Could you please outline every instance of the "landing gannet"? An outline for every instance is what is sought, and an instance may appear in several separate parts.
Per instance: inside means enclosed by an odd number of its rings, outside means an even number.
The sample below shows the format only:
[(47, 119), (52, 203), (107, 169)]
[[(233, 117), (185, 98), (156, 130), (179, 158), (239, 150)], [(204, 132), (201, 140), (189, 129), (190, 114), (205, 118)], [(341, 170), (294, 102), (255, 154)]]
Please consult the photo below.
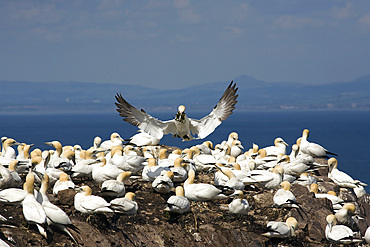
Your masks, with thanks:
[(235, 214), (248, 215), (249, 209), (250, 211), (250, 206), (248, 202), (244, 197), (243, 191), (239, 190), (237, 190), (233, 193), (238, 197), (234, 199), (233, 200), (228, 206), (229, 212)]
[(111, 201), (110, 200), (111, 207), (114, 211), (116, 213), (120, 213), (128, 215), (135, 214), (136, 214), (138, 209), (138, 205), (136, 201), (135, 200), (136, 195), (132, 192), (128, 192), (124, 195), (126, 196), (121, 198), (116, 198)]
[(174, 137), (179, 137), (186, 141), (194, 139), (192, 134), (197, 135), (196, 139), (203, 139), (213, 132), (217, 126), (218, 126), (231, 115), (235, 107), (237, 97), (236, 93), (238, 89), (235, 84), (231, 82), (220, 99), (218, 103), (214, 108), (210, 114), (199, 120), (188, 118), (185, 113), (185, 106), (181, 105), (178, 107), (178, 111), (173, 120), (163, 121), (157, 119), (149, 115), (143, 110), (140, 111), (126, 101), (121, 94), (117, 94), (115, 97), (117, 101), (116, 105), (120, 116), (123, 117), (123, 120), (133, 125), (138, 127), (145, 132), (158, 139), (162, 139), (163, 135), (172, 133)]
[(98, 213), (113, 212), (113, 211), (110, 207), (111, 204), (101, 197), (93, 195), (92, 196), (92, 191), (90, 187), (88, 186), (83, 186), (75, 190), (80, 191), (75, 195), (74, 200), (74, 205), (75, 209), (82, 213), (92, 214), (93, 213)]
[(269, 238), (287, 238), (295, 236), (295, 231), (298, 225), (298, 224), (297, 220), (293, 217), (289, 217), (286, 221), (287, 222), (278, 222), (272, 221), (268, 222), (267, 226), (268, 232), (261, 235), (268, 237)]
[(26, 196), (22, 202), (23, 213), (24, 217), (29, 224), (35, 224), (39, 230), (40, 234), (47, 238), (47, 234), (45, 229), (47, 224), (47, 217), (44, 209), (41, 204), (37, 201), (34, 195), (34, 175), (32, 172), (28, 173), (26, 177), (26, 181), (24, 184), (24, 190), (28, 192)]
[(177, 186), (175, 190), (176, 194), (176, 195), (171, 196), (167, 201), (167, 207), (163, 210), (169, 211), (175, 213), (182, 214), (186, 212), (190, 211), (190, 204), (189, 200), (185, 197), (184, 190), (185, 189), (181, 186)]
[(304, 128), (300, 145), (300, 151), (306, 154), (308, 154), (315, 158), (329, 158), (328, 155), (328, 154), (337, 156), (337, 154), (330, 152), (318, 144), (310, 142), (309, 143), (307, 139), (309, 135), (309, 130)]
[(344, 225), (337, 225), (337, 221), (335, 215), (331, 214), (330, 214), (326, 217), (327, 225), (325, 231), (325, 235), (327, 240), (339, 243), (347, 244), (355, 242), (361, 242), (362, 240), (353, 238), (354, 234), (354, 232), (348, 227)]
[(357, 180), (356, 182), (352, 177), (351, 177), (347, 174), (337, 169), (338, 163), (337, 159), (333, 157), (328, 160), (328, 164), (329, 168), (328, 178), (332, 179), (335, 183), (341, 187), (356, 188), (358, 184), (359, 185), (363, 186), (367, 186), (367, 184), (365, 184)]

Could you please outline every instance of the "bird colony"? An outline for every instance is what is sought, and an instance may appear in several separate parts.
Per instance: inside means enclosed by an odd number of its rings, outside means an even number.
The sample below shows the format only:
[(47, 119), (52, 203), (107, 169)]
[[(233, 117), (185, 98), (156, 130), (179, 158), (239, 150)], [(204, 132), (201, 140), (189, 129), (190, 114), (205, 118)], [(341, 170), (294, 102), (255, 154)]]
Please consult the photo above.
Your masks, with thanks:
[[(370, 243), (369, 216), (360, 208), (359, 199), (361, 198), (369, 203), (369, 196), (364, 189), (365, 184), (352, 178), (338, 169), (339, 160), (333, 157), (335, 155), (319, 145), (308, 140), (309, 132), (307, 128), (292, 146), (291, 153), (287, 153), (287, 144), (281, 137), (275, 138), (274, 145), (262, 148), (255, 144), (245, 151), (237, 133), (233, 132), (222, 142), (216, 145), (209, 141), (183, 149), (159, 145), (156, 139), (148, 138), (147, 134), (140, 133), (134, 136), (128, 141), (124, 141), (118, 133), (112, 133), (110, 139), (103, 141), (99, 136), (94, 139), (90, 148), (83, 150), (80, 145), (64, 146), (57, 140), (45, 142), (50, 146), (50, 150), (41, 150), (31, 144), (21, 143), (9, 137), (3, 137), (0, 164), (0, 204), (22, 208), (23, 215), (1, 216), (2, 246), (12, 246), (17, 245), (11, 235), (11, 219), (24, 217), (30, 230), (49, 240), (54, 234), (64, 234), (75, 244), (83, 242), (78, 236), (80, 231), (68, 214), (51, 200), (66, 191), (73, 192), (73, 206), (76, 214), (87, 215), (112, 215), (118, 217), (127, 217), (145, 213), (136, 199), (138, 184), (144, 184), (150, 187), (149, 192), (165, 198), (166, 203), (158, 206), (163, 214), (167, 214), (171, 217), (180, 217), (193, 214), (196, 226), (202, 223), (196, 221), (196, 209), (210, 203), (221, 210), (222, 214), (238, 217), (244, 221), (265, 220), (257, 234), (266, 241), (289, 241), (304, 233), (310, 222), (308, 204), (303, 201), (303, 193), (311, 201), (320, 201), (327, 207), (326, 216), (316, 220), (318, 225), (316, 235), (322, 235), (328, 243), (351, 244), (363, 244)], [(211, 178), (206, 182), (200, 179), (205, 175)], [(270, 212), (279, 212), (280, 217), (274, 217)], [(10, 229), (4, 230), (7, 224)]]

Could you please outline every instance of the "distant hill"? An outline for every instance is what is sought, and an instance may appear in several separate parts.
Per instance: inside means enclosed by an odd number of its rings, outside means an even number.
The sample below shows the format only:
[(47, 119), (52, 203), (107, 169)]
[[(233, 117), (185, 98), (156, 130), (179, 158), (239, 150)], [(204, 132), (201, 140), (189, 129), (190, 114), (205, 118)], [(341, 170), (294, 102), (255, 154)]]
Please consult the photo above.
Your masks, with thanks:
[[(189, 111), (210, 111), (217, 102), (230, 82), (218, 82), (201, 84), (195, 87), (173, 90), (161, 90), (147, 87), (117, 84), (106, 84), (83, 82), (28, 82), (0, 81), (0, 113), (23, 112), (57, 112), (105, 112), (114, 111), (115, 93), (121, 93), (132, 104), (138, 108), (143, 108), (148, 111), (154, 111), (175, 110), (179, 104), (185, 104)], [(237, 110), (273, 110), (294, 109), (298, 110), (321, 109), (370, 109), (370, 75), (358, 78), (348, 82), (337, 82), (318, 85), (313, 85), (290, 82), (266, 82), (244, 75), (233, 79), (238, 85), (238, 99)]]

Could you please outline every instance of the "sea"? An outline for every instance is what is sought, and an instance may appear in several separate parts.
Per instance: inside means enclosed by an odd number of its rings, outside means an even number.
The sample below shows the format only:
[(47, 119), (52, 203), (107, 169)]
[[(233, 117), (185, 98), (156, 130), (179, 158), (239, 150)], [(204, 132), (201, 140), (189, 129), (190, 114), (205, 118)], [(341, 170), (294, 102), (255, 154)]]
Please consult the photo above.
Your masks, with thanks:
[[(201, 143), (206, 140), (212, 141), (214, 145), (227, 139), (229, 134), (234, 131), (238, 133), (243, 146), (246, 152), (255, 143), (261, 148), (272, 145), (276, 137), (281, 137), (288, 143), (287, 154), (291, 152), (291, 147), (302, 134), (302, 131), (306, 128), (310, 130), (309, 141), (320, 144), (328, 150), (338, 155), (338, 169), (344, 171), (352, 177), (370, 185), (370, 115), (368, 111), (251, 111), (247, 112), (235, 112), (226, 120), (211, 134), (203, 140), (194, 140), (186, 142), (168, 135), (161, 140), (160, 144), (184, 148)], [(20, 142), (34, 144), (33, 148), (50, 149), (51, 147), (43, 144), (48, 141), (58, 140), (64, 145), (72, 145), (79, 144), (82, 148), (86, 149), (93, 145), (93, 139), (98, 135), (104, 140), (109, 139), (111, 133), (118, 132), (125, 140), (137, 133), (137, 128), (123, 121), (117, 113), (110, 112), (108, 113), (82, 113), (60, 114), (1, 114), (0, 129), (0, 135), (13, 138)], [(173, 119), (173, 113), (151, 112), (152, 116), (162, 120), (168, 120)], [(200, 118), (208, 114), (199, 112), (193, 114), (189, 113), (188, 117), (195, 118)], [(369, 192), (370, 188), (365, 188)]]

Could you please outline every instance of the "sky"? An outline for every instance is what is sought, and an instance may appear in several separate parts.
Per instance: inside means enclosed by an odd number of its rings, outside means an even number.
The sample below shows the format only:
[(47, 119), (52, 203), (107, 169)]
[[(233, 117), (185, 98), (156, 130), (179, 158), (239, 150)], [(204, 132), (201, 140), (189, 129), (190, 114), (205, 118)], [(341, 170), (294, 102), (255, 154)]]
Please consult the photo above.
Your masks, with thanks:
[(19, 0), (15, 1), (3, 0), (0, 3), (0, 80), (15, 81), (37, 81), (46, 82), (69, 81), (127, 84), (133, 84), (160, 88), (177, 89), (208, 82), (229, 81), (241, 75), (248, 75), (261, 80), (273, 82), (286, 81), (318, 84), (323, 83), (354, 80), (358, 77), (370, 74), (370, 0), (349, 1), (323, 0), (231, 1), (149, 0), (145, 1), (93, 0)]

